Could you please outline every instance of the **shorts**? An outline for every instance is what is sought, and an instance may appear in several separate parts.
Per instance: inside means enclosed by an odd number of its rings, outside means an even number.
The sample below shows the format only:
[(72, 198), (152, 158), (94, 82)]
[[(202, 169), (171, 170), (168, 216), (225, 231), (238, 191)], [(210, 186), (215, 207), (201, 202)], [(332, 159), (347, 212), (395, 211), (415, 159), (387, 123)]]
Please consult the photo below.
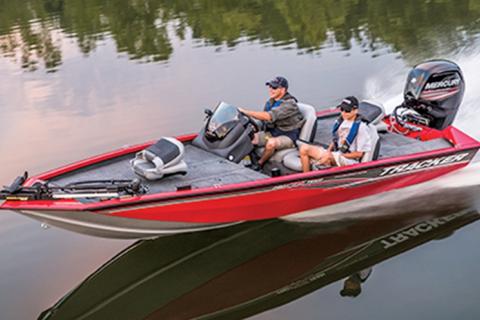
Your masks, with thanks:
[(263, 148), (266, 144), (268, 140), (273, 138), (277, 140), (278, 142), (278, 146), (277, 144), (276, 150), (288, 149), (289, 148), (294, 148), (295, 146), (294, 142), (287, 136), (281, 135), (283, 136), (272, 137), (272, 136), (269, 132), (261, 131), (257, 133), (258, 135), (258, 146)]

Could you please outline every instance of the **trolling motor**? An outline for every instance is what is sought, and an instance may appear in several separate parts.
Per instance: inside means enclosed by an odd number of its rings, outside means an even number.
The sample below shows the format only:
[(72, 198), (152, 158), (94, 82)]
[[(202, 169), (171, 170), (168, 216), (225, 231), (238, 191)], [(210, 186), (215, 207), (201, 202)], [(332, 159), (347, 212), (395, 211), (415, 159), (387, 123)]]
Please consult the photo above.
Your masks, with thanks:
[(31, 200), (75, 199), (106, 199), (119, 198), (125, 196), (132, 196), (146, 193), (148, 191), (146, 187), (142, 185), (139, 179), (127, 180), (95, 180), (75, 182), (62, 186), (55, 185), (47, 182), (36, 182), (32, 187), (23, 187), (23, 183), (27, 180), (28, 176), (27, 171), (21, 176), (17, 177), (10, 186), (6, 187), (0, 191), (0, 200), (20, 200), (24, 201)]
[(452, 124), (462, 101), (465, 89), (465, 84), (462, 72), (459, 66), (451, 61), (438, 59), (429, 61), (416, 65), (409, 73), (404, 91), (404, 99), (403, 103), (395, 108), (392, 115), (396, 123), (405, 128), (416, 131), (421, 130), (420, 128), (410, 125), (409, 123), (425, 126), (439, 130), (442, 130)]

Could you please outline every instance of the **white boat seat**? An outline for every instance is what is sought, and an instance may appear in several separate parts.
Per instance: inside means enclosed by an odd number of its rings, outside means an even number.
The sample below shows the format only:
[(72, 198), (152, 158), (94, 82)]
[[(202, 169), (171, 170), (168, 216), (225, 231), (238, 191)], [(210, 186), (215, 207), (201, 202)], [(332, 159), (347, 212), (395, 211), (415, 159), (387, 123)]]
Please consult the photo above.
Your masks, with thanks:
[[(380, 141), (376, 126), (372, 123), (367, 125), (369, 132), (372, 144), (372, 149), (370, 152), (366, 152), (362, 157), (361, 162), (366, 162), (374, 160), (378, 158), (380, 147)], [(283, 161), (283, 165), (287, 168), (291, 170), (300, 172), (302, 169), (300, 158), (299, 151), (295, 149), (295, 150), (290, 149), (289, 153), (284, 156)], [(297, 143), (299, 148), (301, 146)]]
[(367, 127), (368, 127), (371, 141), (372, 148), (370, 152), (365, 152), (361, 160), (361, 162), (367, 162), (369, 161), (376, 160), (378, 157), (380, 146), (380, 141), (378, 133), (377, 128), (374, 123), (370, 123)]
[(299, 139), (306, 141), (312, 142), (315, 136), (317, 119), (316, 115), (316, 111), (314, 107), (310, 105), (302, 103), (298, 103), (298, 106), (305, 120), (306, 120), (300, 132)]
[[(316, 115), (316, 111), (314, 107), (310, 105), (303, 103), (297, 103), (301, 113), (306, 121), (301, 129), (299, 136), (299, 140), (312, 142), (315, 136), (317, 119)], [(283, 157), (287, 154), (298, 149), (294, 148), (290, 148), (277, 151), (270, 159), (272, 161), (282, 162)], [(260, 156), (263, 154), (264, 148), (257, 148), (256, 153)]]
[(134, 159), (130, 161), (133, 171), (137, 174), (149, 180), (157, 180), (162, 178), (166, 175), (179, 174), (186, 174), (187, 166), (183, 159), (185, 151), (184, 146), (181, 142), (176, 139), (169, 137), (163, 137), (148, 148), (137, 153)]

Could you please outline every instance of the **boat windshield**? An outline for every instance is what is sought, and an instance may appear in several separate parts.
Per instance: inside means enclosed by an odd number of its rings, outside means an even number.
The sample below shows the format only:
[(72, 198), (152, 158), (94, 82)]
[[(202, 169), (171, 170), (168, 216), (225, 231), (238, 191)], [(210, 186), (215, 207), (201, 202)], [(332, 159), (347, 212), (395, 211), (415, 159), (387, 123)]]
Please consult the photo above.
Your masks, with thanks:
[(239, 112), (237, 108), (229, 104), (224, 102), (220, 102), (216, 108), (214, 113), (210, 119), (207, 130), (218, 138), (221, 139), (225, 137), (230, 131), (239, 121)]

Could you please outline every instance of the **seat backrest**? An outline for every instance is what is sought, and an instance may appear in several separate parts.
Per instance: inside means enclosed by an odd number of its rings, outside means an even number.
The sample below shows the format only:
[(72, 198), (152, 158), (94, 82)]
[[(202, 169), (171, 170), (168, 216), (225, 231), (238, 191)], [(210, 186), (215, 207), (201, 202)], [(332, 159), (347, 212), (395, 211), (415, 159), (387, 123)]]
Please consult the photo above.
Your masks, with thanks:
[(378, 159), (378, 155), (380, 147), (380, 141), (376, 126), (372, 123), (371, 123), (367, 125), (367, 126), (370, 136), (372, 148), (371, 151), (365, 153), (362, 158), (360, 162), (366, 162)]
[(183, 159), (185, 152), (185, 148), (183, 143), (174, 138), (168, 137), (162, 137), (161, 139), (147, 148), (137, 153), (134, 158), (130, 162), (132, 168), (135, 173), (149, 180), (157, 180), (162, 178), (166, 175), (170, 175), (179, 173), (186, 174), (187, 166)]
[(305, 119), (306, 120), (302, 128), (300, 133), (299, 138), (304, 141), (312, 142), (315, 136), (316, 127), (317, 119), (316, 115), (316, 111), (314, 107), (310, 105), (302, 103), (297, 103), (298, 107), (299, 107), (300, 111)]
[(378, 123), (385, 117), (385, 109), (383, 105), (379, 103), (372, 102), (372, 101), (365, 100), (360, 102), (359, 107), (359, 113), (362, 117), (367, 123), (371, 123), (376, 125)]

